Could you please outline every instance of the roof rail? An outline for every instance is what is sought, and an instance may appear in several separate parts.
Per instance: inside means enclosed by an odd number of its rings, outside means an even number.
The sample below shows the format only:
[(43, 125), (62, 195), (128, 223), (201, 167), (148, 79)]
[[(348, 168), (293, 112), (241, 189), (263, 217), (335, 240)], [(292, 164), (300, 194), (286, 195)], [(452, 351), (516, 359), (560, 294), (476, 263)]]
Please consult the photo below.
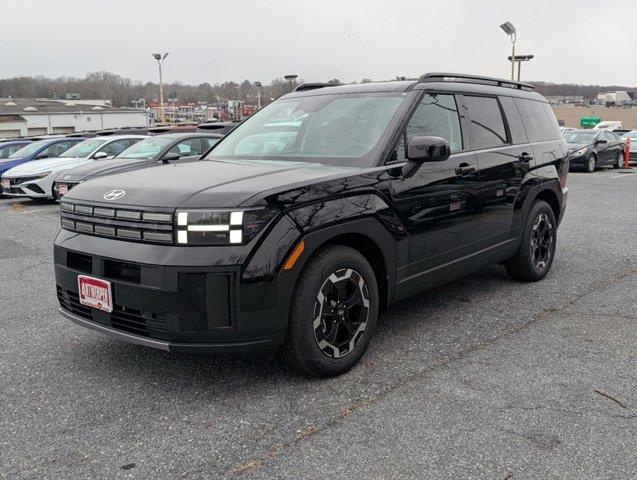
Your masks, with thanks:
[(491, 85), (508, 88), (530, 90), (535, 90), (535, 87), (531, 84), (510, 80), (474, 75), (443, 72), (435, 72), (422, 75), (419, 79), (419, 83), (434, 82), (452, 82), (471, 83)]
[(298, 85), (294, 90), (294, 92), (297, 92), (313, 90), (322, 88), (330, 86), (335, 86), (334, 84), (322, 83), (305, 83)]

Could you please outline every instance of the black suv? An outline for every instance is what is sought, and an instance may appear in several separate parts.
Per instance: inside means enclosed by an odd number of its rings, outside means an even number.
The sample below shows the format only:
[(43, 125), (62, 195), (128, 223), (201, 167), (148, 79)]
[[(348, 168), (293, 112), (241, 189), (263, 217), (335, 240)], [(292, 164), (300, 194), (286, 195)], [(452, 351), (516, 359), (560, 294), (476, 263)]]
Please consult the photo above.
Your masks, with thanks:
[(419, 80), (337, 86), (303, 85), (254, 114), (214, 146), (202, 161), (98, 178), (75, 187), (60, 202), (62, 228), (55, 242), (55, 272), (61, 312), (74, 322), (130, 342), (166, 350), (224, 353), (278, 348), (291, 364), (310, 375), (329, 376), (347, 371), (361, 358), (375, 331), (378, 313), (391, 303), (488, 266), (502, 262), (513, 277), (523, 281), (538, 281), (548, 273), (554, 258), (557, 228), (566, 206), (568, 162), (566, 146), (548, 102), (529, 85), (500, 79), (443, 73), (423, 75)]

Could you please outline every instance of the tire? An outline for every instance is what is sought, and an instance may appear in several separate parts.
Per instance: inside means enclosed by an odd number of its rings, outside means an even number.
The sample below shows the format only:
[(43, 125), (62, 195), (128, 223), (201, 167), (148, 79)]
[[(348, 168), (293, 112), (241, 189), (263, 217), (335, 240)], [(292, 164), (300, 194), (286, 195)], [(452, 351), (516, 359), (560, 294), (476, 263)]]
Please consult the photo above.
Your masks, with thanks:
[[(537, 200), (531, 207), (525, 225), (520, 245), (515, 255), (505, 262), (506, 270), (514, 279), (525, 282), (539, 281), (544, 278), (549, 271), (554, 260), (557, 236), (557, 223), (552, 209), (544, 200)], [(547, 231), (541, 229), (546, 224)]]
[(585, 166), (585, 169), (587, 173), (593, 173), (597, 168), (597, 158), (595, 154), (591, 154)]
[(624, 164), (624, 156), (623, 152), (620, 152), (617, 157), (615, 164), (614, 163), (613, 168), (618, 169), (619, 169), (623, 168)]
[[(300, 274), (293, 295), (290, 312), (287, 336), (281, 351), (283, 358), (292, 366), (304, 374), (317, 377), (329, 377), (345, 373), (360, 360), (373, 336), (376, 328), (379, 298), (377, 283), (373, 269), (363, 255), (348, 246), (332, 245), (321, 249), (313, 255)], [(348, 306), (337, 297), (339, 292), (350, 299), (359, 298), (359, 302)]]

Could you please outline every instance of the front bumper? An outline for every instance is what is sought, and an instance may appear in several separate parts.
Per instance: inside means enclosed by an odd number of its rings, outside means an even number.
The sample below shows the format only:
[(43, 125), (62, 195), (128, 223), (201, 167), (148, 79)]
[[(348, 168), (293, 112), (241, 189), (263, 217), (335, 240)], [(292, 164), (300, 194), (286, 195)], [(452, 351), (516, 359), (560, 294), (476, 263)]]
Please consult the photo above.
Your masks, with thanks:
[[(241, 277), (241, 265), (225, 261), (223, 266), (211, 261), (206, 248), (153, 245), (141, 244), (83, 235), (62, 230), (58, 236), (54, 249), (57, 294), (61, 313), (74, 322), (85, 327), (108, 334), (125, 341), (165, 350), (210, 353), (245, 353), (275, 349), (283, 343), (287, 328), (287, 310), (279, 307), (277, 279), (245, 280)], [(79, 303), (77, 278), (80, 273), (108, 280), (112, 287), (114, 310), (110, 314)], [(221, 247), (211, 247), (217, 249), (216, 258)]]
[(589, 161), (590, 155), (586, 154), (582, 155), (574, 156), (569, 156), (569, 166), (583, 167), (587, 165), (588, 161)]
[(38, 178), (33, 178), (33, 176), (15, 177), (3, 177), (3, 179), (8, 178), (11, 184), (9, 189), (3, 188), (2, 192), (4, 196), (12, 197), (53, 198), (52, 191), (52, 187), (53, 181), (57, 173), (53, 172), (44, 177)]

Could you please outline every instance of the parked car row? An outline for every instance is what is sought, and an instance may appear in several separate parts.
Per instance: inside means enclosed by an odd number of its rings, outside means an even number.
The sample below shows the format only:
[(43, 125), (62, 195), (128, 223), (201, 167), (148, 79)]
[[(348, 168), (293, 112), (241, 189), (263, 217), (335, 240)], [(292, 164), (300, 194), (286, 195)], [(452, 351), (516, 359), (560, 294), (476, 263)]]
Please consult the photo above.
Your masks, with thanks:
[(54, 137), (31, 142), (22, 140), (20, 146), (5, 158), (0, 160), (0, 186), (2, 195), (12, 197), (28, 197), (34, 199), (58, 199), (74, 186), (89, 179), (117, 172), (129, 171), (172, 162), (184, 162), (197, 160), (202, 154), (216, 143), (223, 135), (215, 133), (193, 133), (171, 133), (151, 137), (144, 135), (104, 135), (91, 138), (77, 137)]

